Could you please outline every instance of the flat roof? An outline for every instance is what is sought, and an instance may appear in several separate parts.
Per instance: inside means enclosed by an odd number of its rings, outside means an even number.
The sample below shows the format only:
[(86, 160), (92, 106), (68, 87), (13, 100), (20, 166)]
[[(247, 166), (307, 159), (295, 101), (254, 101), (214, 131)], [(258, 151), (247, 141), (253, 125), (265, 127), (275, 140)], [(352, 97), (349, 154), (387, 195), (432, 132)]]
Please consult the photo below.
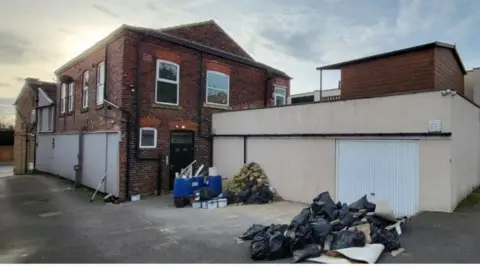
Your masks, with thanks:
[(316, 70), (332, 70), (339, 69), (343, 67), (359, 63), (371, 61), (375, 60), (389, 57), (408, 53), (438, 47), (446, 48), (452, 50), (456, 59), (460, 66), (464, 74), (466, 74), (466, 70), (456, 49), (455, 45), (445, 43), (436, 41), (437, 42), (433, 42), (421, 45), (402, 49), (374, 55), (369, 56), (352, 60), (324, 66), (318, 67), (317, 66)]

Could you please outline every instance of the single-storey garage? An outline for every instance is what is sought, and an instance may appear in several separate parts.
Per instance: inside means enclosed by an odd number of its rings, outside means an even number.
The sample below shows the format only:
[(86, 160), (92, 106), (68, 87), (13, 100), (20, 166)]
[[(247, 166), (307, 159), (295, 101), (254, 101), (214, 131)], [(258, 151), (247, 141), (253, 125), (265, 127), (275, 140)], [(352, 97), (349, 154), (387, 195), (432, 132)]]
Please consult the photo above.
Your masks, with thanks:
[(214, 137), (213, 164), (223, 176), (230, 178), (247, 162), (257, 162), (264, 168), (273, 186), (285, 200), (308, 202), (321, 191), (329, 191), (335, 199), (349, 203), (366, 194), (370, 200), (387, 200), (397, 215), (412, 215), (420, 211), (435, 211), (452, 212), (460, 201), (480, 184), (480, 109), (455, 91), (433, 91), (429, 92), (306, 104), (218, 113), (213, 115), (212, 132)]

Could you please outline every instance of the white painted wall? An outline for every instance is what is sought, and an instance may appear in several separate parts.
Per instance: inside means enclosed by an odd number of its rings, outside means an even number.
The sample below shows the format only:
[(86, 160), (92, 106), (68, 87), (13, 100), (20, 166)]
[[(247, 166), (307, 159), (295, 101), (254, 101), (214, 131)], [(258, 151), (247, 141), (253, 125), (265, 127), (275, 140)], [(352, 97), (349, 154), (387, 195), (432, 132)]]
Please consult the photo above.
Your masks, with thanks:
[(442, 120), (443, 132), (451, 132), (450, 113), (451, 96), (442, 96), (440, 92), (428, 92), (415, 94), (332, 102), (299, 105), (218, 113), (213, 114), (212, 130), (214, 134), (271, 134), (294, 133), (365, 133), (426, 132), (428, 127), (428, 120), (435, 119)]

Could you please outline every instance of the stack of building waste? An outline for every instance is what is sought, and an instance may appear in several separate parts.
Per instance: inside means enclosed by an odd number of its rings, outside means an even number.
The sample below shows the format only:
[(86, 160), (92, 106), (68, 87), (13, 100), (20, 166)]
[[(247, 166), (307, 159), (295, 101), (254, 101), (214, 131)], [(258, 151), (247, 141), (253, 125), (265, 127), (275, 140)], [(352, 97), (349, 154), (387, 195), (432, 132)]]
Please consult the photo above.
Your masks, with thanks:
[[(323, 192), (315, 198), (309, 207), (303, 209), (298, 215), (294, 217), (289, 225), (285, 224), (281, 225), (275, 224), (268, 226), (254, 224), (239, 238), (243, 240), (251, 240), (250, 251), (252, 260), (274, 260), (293, 256), (294, 262), (299, 262), (303, 260), (318, 257), (322, 255), (339, 257), (344, 253), (355, 253), (351, 250), (366, 250), (368, 246), (379, 246), (381, 251), (371, 260), (375, 262), (383, 251), (392, 251), (400, 248), (399, 234), (401, 234), (400, 224), (404, 222), (405, 218), (396, 220), (390, 208), (384, 204), (379, 208), (382, 212), (376, 210), (376, 204), (369, 202), (365, 196), (350, 205), (334, 202), (328, 192)], [(361, 257), (346, 257), (347, 260), (370, 262)], [(390, 210), (385, 213), (385, 207)], [(351, 251), (342, 251), (347, 249)]]
[(226, 191), (222, 195), (222, 197), (226, 198), (229, 204), (264, 204), (272, 201), (275, 195), (274, 190), (269, 185), (268, 177), (266, 175), (264, 171), (259, 164), (252, 162), (244, 165), (241, 169), (227, 185)]

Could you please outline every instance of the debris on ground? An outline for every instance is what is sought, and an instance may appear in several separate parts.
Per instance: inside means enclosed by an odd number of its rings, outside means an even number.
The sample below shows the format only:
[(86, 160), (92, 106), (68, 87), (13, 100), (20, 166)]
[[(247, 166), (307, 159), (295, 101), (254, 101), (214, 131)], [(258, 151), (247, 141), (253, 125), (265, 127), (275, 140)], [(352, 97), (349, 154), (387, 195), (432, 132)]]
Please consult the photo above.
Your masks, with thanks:
[[(395, 218), (391, 209), (386, 202), (380, 202), (378, 207), (375, 203), (369, 202), (366, 195), (350, 205), (341, 202), (335, 203), (328, 192), (323, 192), (314, 198), (310, 206), (303, 209), (294, 217), (288, 225), (272, 224), (268, 226), (257, 224), (252, 225), (239, 239), (244, 240), (251, 240), (250, 255), (253, 260), (265, 260), (280, 259), (293, 256), (293, 262), (299, 262), (307, 259), (311, 261), (326, 263), (358, 263), (375, 263), (382, 252), (386, 251), (390, 252), (401, 249), (399, 236), (401, 232), (400, 225), (404, 223), (407, 218)], [(254, 163), (242, 167), (244, 177), (240, 173), (237, 177), (237, 181), (229, 190), (239, 190), (238, 186), (244, 186), (238, 180), (242, 178), (249, 178), (251, 171), (258, 171)], [(256, 183), (248, 183), (260, 189)], [(238, 194), (243, 193), (246, 189), (241, 189)], [(250, 171), (250, 166), (255, 167)]]
[(253, 163), (245, 164), (227, 185), (226, 190), (222, 195), (222, 197), (226, 198), (229, 204), (265, 204), (277, 199), (274, 189), (269, 186), (269, 181), (264, 171), (259, 164), (252, 162)]

